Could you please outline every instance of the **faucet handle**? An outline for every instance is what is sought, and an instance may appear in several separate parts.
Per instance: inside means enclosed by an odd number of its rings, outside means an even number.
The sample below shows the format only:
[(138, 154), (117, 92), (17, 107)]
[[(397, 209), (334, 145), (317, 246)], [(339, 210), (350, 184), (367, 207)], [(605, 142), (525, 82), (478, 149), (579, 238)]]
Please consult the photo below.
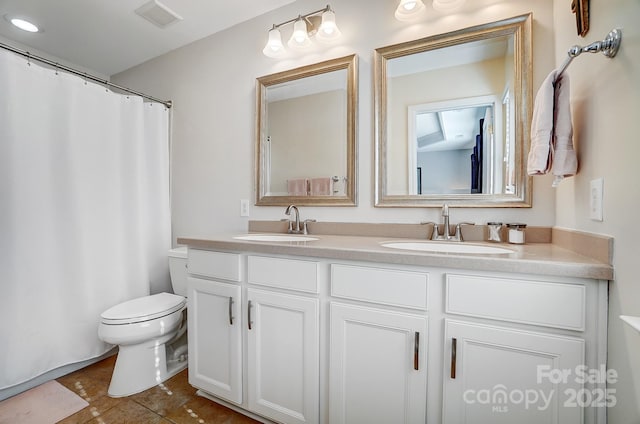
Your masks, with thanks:
[(288, 222), (288, 233), (292, 233), (293, 232), (292, 221), (290, 219), (284, 218), (279, 220), (282, 222)]
[(309, 234), (307, 224), (310, 222), (318, 222), (314, 219), (307, 219), (303, 221), (303, 234), (305, 235)]
[(439, 237), (438, 230), (438, 224), (432, 221), (423, 221), (425, 222), (420, 222), (420, 225), (425, 225), (432, 224), (433, 228), (432, 230), (431, 237), (426, 237), (429, 238), (430, 238), (434, 240), (438, 237)]
[(463, 241), (463, 238), (461, 232), (461, 226), (464, 225), (475, 225), (475, 223), (471, 222), (461, 222), (456, 225), (455, 234), (454, 238), (459, 241)]
[(431, 239), (434, 240), (438, 240), (442, 238), (443, 236), (439, 234), (439, 228), (437, 224), (436, 223), (433, 227), (432, 235)]

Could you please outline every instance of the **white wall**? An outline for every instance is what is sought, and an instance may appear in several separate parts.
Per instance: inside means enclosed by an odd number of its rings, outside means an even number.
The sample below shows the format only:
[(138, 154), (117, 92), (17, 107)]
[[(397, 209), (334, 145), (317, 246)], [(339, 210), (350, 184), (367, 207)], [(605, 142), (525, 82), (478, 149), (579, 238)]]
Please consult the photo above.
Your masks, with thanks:
[[(428, 16), (418, 23), (410, 24), (399, 22), (393, 16), (397, 2), (388, 0), (353, 0), (333, 4), (343, 37), (335, 47), (315, 47), (309, 53), (279, 60), (267, 58), (261, 52), (271, 25), (325, 7), (326, 1), (299, 0), (295, 3), (174, 51), (113, 77), (113, 81), (173, 101), (173, 226), (174, 236), (205, 236), (225, 231), (246, 231), (247, 219), (239, 217), (239, 198), (254, 199), (254, 161), (255, 79), (261, 76), (353, 53), (359, 55), (358, 166), (358, 208), (302, 207), (301, 216), (326, 221), (413, 222), (439, 219), (439, 210), (422, 208), (373, 208), (373, 50), (379, 47), (532, 12), (534, 17), (534, 87), (539, 84), (554, 63), (548, 49), (553, 43), (552, 0), (480, 0), (468, 1), (464, 9), (453, 15), (444, 15), (427, 6)], [(521, 221), (533, 225), (554, 225), (554, 194), (545, 176), (534, 186), (533, 209), (469, 209), (452, 211), (453, 221)], [(283, 219), (284, 207), (251, 207), (251, 219)]]
[[(609, 424), (640, 424), (640, 335), (617, 318), (621, 314), (640, 316), (640, 281), (638, 277), (638, 246), (640, 239), (640, 228), (637, 217), (640, 209), (639, 143), (640, 91), (640, 2), (636, 0), (590, 0), (591, 29), (584, 39), (576, 36), (574, 16), (569, 12), (569, 0), (554, 0), (554, 26), (556, 30), (555, 53), (558, 66), (564, 61), (567, 49), (574, 44), (583, 45), (603, 39), (610, 30), (617, 27), (623, 30), (623, 39), (620, 51), (614, 59), (609, 59), (600, 54), (584, 54), (574, 60), (567, 71), (571, 81), (574, 138), (580, 164), (578, 176), (562, 183), (557, 192), (556, 203), (556, 225), (614, 236), (614, 258), (615, 280), (610, 284), (608, 366), (619, 373), (619, 381), (615, 386), (618, 405), (609, 410)], [(604, 222), (589, 220), (589, 203), (590, 179), (604, 177)]]

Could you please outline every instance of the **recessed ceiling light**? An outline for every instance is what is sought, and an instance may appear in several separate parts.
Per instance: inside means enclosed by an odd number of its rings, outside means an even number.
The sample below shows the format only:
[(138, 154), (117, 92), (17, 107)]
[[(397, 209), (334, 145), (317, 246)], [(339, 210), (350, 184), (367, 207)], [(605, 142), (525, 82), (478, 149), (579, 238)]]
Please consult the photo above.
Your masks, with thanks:
[(23, 18), (13, 17), (5, 14), (5, 19), (18, 28), (25, 31), (35, 33), (41, 31), (36, 25), (29, 21)]

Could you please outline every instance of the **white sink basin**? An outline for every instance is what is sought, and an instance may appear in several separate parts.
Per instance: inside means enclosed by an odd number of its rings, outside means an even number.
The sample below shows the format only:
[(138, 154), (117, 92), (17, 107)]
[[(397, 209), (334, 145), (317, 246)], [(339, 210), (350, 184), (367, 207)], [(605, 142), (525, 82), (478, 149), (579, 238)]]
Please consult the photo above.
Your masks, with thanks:
[(234, 236), (234, 239), (250, 241), (280, 242), (299, 242), (314, 241), (319, 239), (315, 237), (296, 235), (285, 234), (287, 235), (279, 234), (246, 234), (248, 235)]
[(416, 251), (440, 253), (455, 253), (478, 254), (509, 254), (515, 251), (502, 247), (454, 242), (434, 242), (426, 241), (424, 242), (389, 242), (380, 244), (384, 247), (395, 249)]

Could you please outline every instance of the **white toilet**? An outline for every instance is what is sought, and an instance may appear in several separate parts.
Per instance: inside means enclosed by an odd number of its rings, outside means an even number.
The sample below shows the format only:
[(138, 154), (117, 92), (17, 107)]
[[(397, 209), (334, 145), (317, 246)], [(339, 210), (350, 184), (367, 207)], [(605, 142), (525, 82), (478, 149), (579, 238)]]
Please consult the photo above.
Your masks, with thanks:
[(99, 338), (105, 342), (119, 346), (119, 351), (108, 391), (109, 396), (114, 397), (128, 396), (145, 390), (161, 383), (187, 367), (187, 334), (186, 309), (187, 279), (186, 264), (187, 252), (186, 247), (169, 250), (169, 264), (172, 287), (176, 294), (160, 293), (127, 301), (114, 306), (102, 313), (98, 333)]

